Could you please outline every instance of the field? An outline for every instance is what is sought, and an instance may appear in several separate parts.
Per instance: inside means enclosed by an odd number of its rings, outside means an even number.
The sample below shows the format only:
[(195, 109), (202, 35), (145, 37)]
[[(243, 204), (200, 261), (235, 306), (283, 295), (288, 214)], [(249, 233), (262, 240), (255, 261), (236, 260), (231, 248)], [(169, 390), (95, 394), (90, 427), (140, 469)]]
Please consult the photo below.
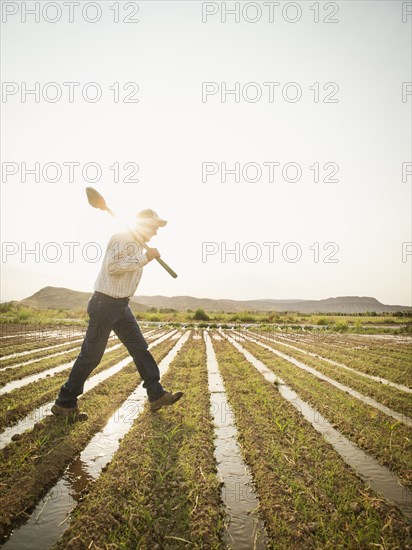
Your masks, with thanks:
[(233, 329), (150, 326), (140, 325), (162, 373), (162, 384), (168, 389), (184, 391), (184, 397), (175, 405), (151, 414), (140, 378), (123, 345), (113, 336), (102, 361), (89, 378), (79, 404), (89, 417), (85, 422), (53, 417), (49, 410), (79, 351), (84, 327), (7, 328), (0, 337), (0, 435), (1, 439), (0, 494), (2, 503), (0, 539), (5, 548), (26, 549), (227, 549), (363, 548), (412, 549), (412, 351), (410, 335), (372, 335), (239, 326)]
[[(200, 324), (206, 327), (211, 325), (254, 324), (264, 324), (275, 325), (284, 329), (310, 331), (324, 329), (339, 332), (364, 333), (403, 334), (412, 335), (412, 315), (411, 311), (388, 312), (380, 314), (373, 312), (367, 312), (355, 314), (338, 314), (334, 313), (314, 314), (304, 314), (293, 312), (286, 312), (270, 311), (266, 312), (256, 311), (228, 312), (221, 311), (207, 312), (203, 309), (191, 310), (179, 310), (167, 308), (152, 308), (145, 312), (133, 310), (136, 317), (142, 324), (153, 323), (183, 324), (195, 326)], [(61, 331), (79, 329), (86, 327), (88, 319), (85, 305), (79, 309), (65, 309), (28, 307), (15, 302), (0, 303), (0, 337), (12, 334), (19, 333), (23, 336), (28, 332), (42, 332), (48, 325), (53, 326)]]

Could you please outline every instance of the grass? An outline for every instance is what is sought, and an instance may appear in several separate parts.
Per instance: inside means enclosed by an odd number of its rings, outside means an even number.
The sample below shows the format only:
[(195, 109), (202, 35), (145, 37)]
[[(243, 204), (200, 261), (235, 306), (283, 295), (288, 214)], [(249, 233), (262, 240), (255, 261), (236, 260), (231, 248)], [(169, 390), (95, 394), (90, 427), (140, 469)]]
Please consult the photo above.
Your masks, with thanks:
[[(0, 430), (15, 423), (22, 418), (32, 410), (48, 402), (54, 398), (63, 383), (64, 383), (71, 368), (71, 364), (66, 369), (52, 376), (38, 380), (20, 388), (17, 388), (3, 395), (0, 404)], [(30, 374), (34, 374), (76, 358), (80, 350), (80, 344), (78, 350), (69, 356), (60, 356), (45, 360), (26, 367), (19, 368), (12, 379), (18, 379)], [(113, 352), (105, 353), (100, 364), (93, 371), (93, 375), (97, 374), (110, 367), (128, 356), (128, 354), (124, 346), (122, 346)], [(148, 343), (157, 337), (154, 333), (147, 338)], [(4, 371), (4, 375), (8, 373), (8, 377), (12, 376), (13, 372)], [(114, 343), (111, 340), (110, 345)]]
[(209, 411), (210, 403), (207, 391), (207, 376), (204, 340), (189, 340), (181, 350), (162, 380), (166, 387), (184, 390), (184, 396), (178, 404), (153, 414), (146, 408), (139, 417), (121, 443), (120, 447), (107, 469), (90, 489), (85, 498), (72, 515), (70, 526), (55, 548), (130, 548), (144, 550), (194, 548), (221, 549), (220, 537), (224, 521), (220, 498), (220, 485), (217, 479), (213, 450), (213, 425)]
[[(72, 344), (69, 349), (76, 347), (75, 351), (63, 353), (64, 354), (53, 357), (46, 356), (39, 361), (18, 367), (11, 366), (0, 372), (0, 386), (3, 386), (7, 383), (14, 380), (18, 380), (25, 377), (60, 365), (73, 360), (76, 358), (80, 350), (81, 344), (77, 343), (78, 344)], [(29, 360), (27, 357), (23, 358), (19, 358), (21, 363), (23, 359)], [(110, 342), (108, 345), (110, 346), (116, 342)], [(48, 354), (52, 354), (53, 350), (49, 350)]]
[[(1, 367), (24, 361), (28, 356), (19, 357), (7, 359), (6, 356), (9, 355), (30, 351), (31, 358), (36, 358), (45, 356), (56, 351), (61, 351), (73, 344), (73, 340), (80, 339), (80, 335), (79, 337), (56, 342), (56, 338), (44, 338), (37, 342), (28, 342), (21, 344), (8, 345), (0, 348), (0, 357), (5, 357), (0, 363)], [(48, 347), (50, 346), (57, 346), (51, 350), (42, 350), (43, 347)]]
[[(0, 496), (3, 505), (0, 514), (0, 541), (15, 526), (19, 524), (51, 486), (62, 474), (65, 468), (85, 446), (94, 434), (103, 428), (108, 419), (134, 389), (139, 380), (135, 366), (131, 364), (98, 385), (80, 399), (80, 408), (90, 416), (87, 422), (70, 422), (66, 419), (49, 416), (35, 425), (31, 431), (25, 433), (16, 441), (4, 448), (1, 454), (0, 471)], [(168, 340), (152, 348), (153, 355), (158, 363), (175, 344), (175, 340)]]
[[(2, 396), (0, 407), (0, 430), (12, 425), (25, 416), (32, 410), (52, 400), (56, 397), (61, 386), (67, 379), (68, 374), (72, 368), (68, 365), (68, 368), (53, 376), (44, 378), (12, 391)], [(114, 352), (104, 356), (99, 366), (94, 369), (92, 375), (97, 374), (116, 364), (129, 355), (123, 347)]]
[[(295, 326), (299, 329), (305, 326), (309, 327), (313, 325), (330, 329), (336, 331), (362, 333), (410, 334), (412, 330), (412, 312), (396, 312), (379, 315), (366, 313), (360, 314), (302, 314), (297, 312), (255, 311), (226, 312), (222, 311), (204, 312), (204, 316), (190, 309), (180, 310), (165, 308), (151, 308), (147, 311), (143, 312), (135, 310), (134, 313), (139, 321), (156, 321), (168, 323), (188, 323), (197, 322), (202, 318), (209, 323), (243, 323), (277, 325), (288, 327)], [(0, 305), (0, 322), (4, 327), (4, 334), (8, 331), (7, 326), (20, 325), (54, 326), (67, 325), (85, 326), (87, 321), (86, 308), (74, 309), (45, 309), (23, 306), (17, 303), (9, 302)], [(393, 325), (402, 326), (394, 329)]]
[[(167, 389), (182, 390), (186, 393), (180, 403), (153, 414), (146, 407), (122, 441), (112, 460), (96, 481), (89, 485), (73, 514), (69, 528), (56, 546), (58, 550), (92, 548), (111, 549), (170, 550), (185, 548), (222, 549), (224, 522), (220, 484), (217, 480), (204, 341), (191, 337), (179, 353), (162, 380)], [(280, 396), (277, 385), (268, 383), (230, 343), (212, 339), (237, 427), (242, 453), (251, 470), (272, 550), (357, 548), (412, 549), (412, 528), (397, 509), (369, 488), (295, 408)], [(45, 493), (60, 477), (69, 463), (83, 450), (94, 434), (102, 430), (107, 420), (134, 389), (139, 379), (132, 363), (81, 397), (80, 407), (90, 415), (87, 422), (70, 422), (63, 418), (47, 417), (2, 450), (0, 468), (0, 497), (2, 501), (0, 541), (27, 516)], [(355, 399), (321, 381), (257, 345), (241, 342), (334, 424), (336, 428), (383, 464), (397, 472), (406, 484), (411, 480), (407, 471), (411, 462), (411, 430)], [(33, 407), (35, 392), (44, 400), (47, 392), (55, 394), (58, 376), (34, 384), (12, 398), (15, 407), (25, 403), (28, 409)], [(158, 362), (177, 341), (169, 339), (151, 350)], [(333, 338), (335, 347), (348, 340), (345, 335)], [(301, 358), (307, 364), (307, 355)]]
[(362, 376), (337, 366), (332, 365), (321, 358), (315, 358), (278, 343), (279, 342), (269, 342), (263, 339), (263, 343), (296, 359), (337, 381), (373, 398), (379, 402), (398, 412), (412, 417), (412, 401), (409, 394), (395, 388), (366, 378)]
[[(380, 344), (368, 342), (367, 349), (350, 349), (351, 338), (345, 336), (345, 343), (326, 340), (309, 341), (304, 339), (294, 342), (286, 342), (284, 343), (294, 345), (302, 349), (345, 364), (360, 371), (377, 376), (380, 376), (394, 382), (412, 386), (412, 349), (407, 346), (400, 352), (398, 348), (395, 352), (388, 351)], [(385, 353), (390, 354), (390, 356), (382, 355)]]
[(339, 548), (406, 548), (411, 534), (409, 525), (401, 513), (364, 485), (352, 470), (299, 413), (295, 408), (281, 397), (275, 386), (267, 382), (263, 378), (245, 358), (226, 341), (212, 341), (214, 346), (230, 403), (234, 411), (240, 440), (245, 458), (251, 468), (260, 499), (261, 510), (272, 541), (271, 549), (310, 548), (334, 549)]
[(381, 412), (363, 403), (346, 393), (333, 387), (329, 383), (321, 381), (309, 373), (298, 368), (256, 344), (243, 342), (242, 346), (250, 352), (278, 375), (307, 402), (315, 408), (341, 432), (366, 452), (373, 455), (379, 463), (389, 468), (398, 474), (402, 482), (408, 487), (412, 488), (412, 472), (411, 468), (412, 460), (412, 429)]

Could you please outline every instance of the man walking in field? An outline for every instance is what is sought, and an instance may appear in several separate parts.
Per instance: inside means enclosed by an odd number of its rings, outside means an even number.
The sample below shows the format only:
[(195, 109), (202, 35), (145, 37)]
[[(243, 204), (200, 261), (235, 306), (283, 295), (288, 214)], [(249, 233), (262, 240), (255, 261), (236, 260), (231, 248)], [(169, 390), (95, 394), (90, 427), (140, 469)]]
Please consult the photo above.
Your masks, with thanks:
[[(56, 401), (51, 410), (57, 416), (75, 417), (86, 416), (78, 411), (77, 400), (78, 396), (83, 393), (84, 383), (94, 368), (98, 366), (104, 353), (112, 329), (132, 356), (147, 392), (151, 410), (155, 411), (166, 405), (170, 405), (176, 402), (182, 397), (183, 393), (166, 391), (160, 383), (160, 372), (128, 304), (130, 299), (135, 293), (142, 274), (143, 267), (155, 258), (161, 258), (157, 248), (148, 248), (144, 254), (143, 247), (137, 243), (129, 232), (114, 234), (107, 247), (102, 266), (94, 286), (94, 294), (88, 303), (87, 310), (90, 319), (86, 334), (79, 355), (74, 363), (68, 379), (62, 387)], [(144, 242), (148, 242), (156, 234), (159, 227), (164, 227), (167, 222), (159, 217), (155, 211), (148, 209), (140, 212), (137, 217), (137, 231)]]

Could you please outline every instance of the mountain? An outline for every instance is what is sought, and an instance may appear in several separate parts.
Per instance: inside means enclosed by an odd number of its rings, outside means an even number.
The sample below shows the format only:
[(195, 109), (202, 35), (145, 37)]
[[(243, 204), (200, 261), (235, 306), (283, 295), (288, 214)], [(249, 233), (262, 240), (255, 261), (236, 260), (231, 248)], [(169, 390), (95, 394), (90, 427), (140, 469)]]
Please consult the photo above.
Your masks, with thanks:
[[(412, 306), (388, 305), (383, 304), (373, 297), (344, 296), (319, 300), (302, 300), (290, 299), (286, 300), (264, 299), (241, 301), (235, 300), (200, 298), (185, 296), (165, 297), (167, 296), (138, 296), (131, 299), (130, 304), (135, 311), (146, 311), (152, 307), (160, 309), (195, 310), (200, 308), (210, 312), (215, 311), (235, 312), (246, 311), (285, 311), (307, 313), (358, 313), (372, 311), (379, 313), (401, 311), (412, 311)], [(87, 302), (92, 294), (63, 288), (45, 287), (31, 296), (20, 301), (21, 304), (42, 309), (51, 308), (73, 309), (86, 308)]]
[(140, 303), (149, 307), (162, 308), (171, 308), (179, 310), (193, 309), (194, 310), (200, 308), (210, 311), (220, 311), (233, 312), (249, 310), (250, 311), (260, 311), (279, 310), (289, 309), (292, 304), (304, 302), (301, 300), (280, 300), (266, 299), (242, 301), (236, 300), (222, 299), (197, 298), (189, 296), (179, 296), (169, 297), (158, 295), (156, 296), (138, 296), (137, 298)]
[[(20, 304), (41, 309), (85, 309), (88, 301), (92, 295), (91, 293), (76, 291), (64, 288), (52, 287), (45, 287), (32, 295), (24, 299), (19, 302)], [(150, 308), (138, 303), (134, 297), (131, 301), (134, 310), (139, 311), (145, 311)]]
[(412, 310), (411, 306), (385, 305), (372, 297), (365, 297), (351, 296), (331, 298), (320, 300), (301, 300), (291, 299), (285, 300), (265, 299), (241, 301), (233, 300), (198, 298), (187, 296), (166, 297), (162, 296), (138, 296), (138, 302), (149, 307), (164, 308), (170, 308), (181, 310), (202, 308), (208, 311), (224, 311), (229, 312), (252, 311), (285, 311), (307, 313), (357, 313), (371, 311), (379, 313)]
[(329, 298), (321, 300), (306, 300), (289, 306), (289, 311), (298, 311), (302, 313), (311, 313), (315, 312), (324, 313), (355, 313), (374, 312), (378, 313), (402, 311), (411, 311), (412, 307), (408, 306), (394, 305), (384, 305), (375, 298), (371, 297), (345, 296), (343, 297)]

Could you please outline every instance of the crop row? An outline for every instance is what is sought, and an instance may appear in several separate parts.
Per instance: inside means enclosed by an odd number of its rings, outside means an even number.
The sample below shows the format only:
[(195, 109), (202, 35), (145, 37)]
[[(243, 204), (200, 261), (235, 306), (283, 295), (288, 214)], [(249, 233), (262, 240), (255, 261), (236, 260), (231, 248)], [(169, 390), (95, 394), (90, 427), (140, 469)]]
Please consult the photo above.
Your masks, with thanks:
[[(3, 450), (0, 468), (0, 497), (3, 503), (0, 520), (3, 530), (0, 536), (5, 536), (12, 526), (22, 521), (27, 514), (50, 486), (61, 474), (69, 462), (73, 460), (91, 437), (104, 427), (105, 423), (114, 410), (122, 403), (133, 390), (139, 381), (135, 366), (131, 364), (102, 382), (80, 399), (80, 407), (90, 416), (87, 422), (71, 422), (64, 418), (47, 417), (36, 424), (32, 430), (23, 434), (18, 440), (9, 445)], [(170, 339), (153, 348), (153, 355), (157, 361), (161, 360), (176, 343)]]
[[(67, 379), (71, 366), (68, 365), (67, 369), (49, 378), (47, 377), (30, 384), (14, 390), (2, 396), (0, 407), (0, 429), (13, 424), (28, 414), (29, 411), (56, 398), (61, 386)], [(106, 353), (98, 367), (93, 371), (93, 375), (97, 374), (116, 364), (128, 355), (125, 349), (120, 349), (113, 353)]]
[[(379, 463), (392, 469), (397, 473), (406, 486), (412, 487), (412, 449), (411, 445), (412, 429), (405, 425), (390, 418), (386, 414), (367, 405), (350, 395), (335, 388), (329, 384), (318, 379), (311, 374), (294, 366), (284, 359), (275, 355), (270, 351), (252, 342), (245, 341), (241, 344), (267, 366), (275, 372), (307, 402), (314, 407), (324, 416), (341, 432), (366, 452), (375, 456)], [(404, 397), (406, 403), (408, 398)]]
[[(213, 426), (210, 418), (205, 361), (205, 348), (202, 340), (189, 339), (180, 351), (162, 382), (167, 386), (185, 391), (182, 403), (154, 415), (146, 408), (122, 441), (119, 449), (111, 463), (73, 515), (71, 525), (59, 543), (57, 548), (86, 548), (92, 543), (99, 547), (111, 544), (113, 548), (134, 548), (156, 550), (162, 548), (184, 548), (189, 544), (197, 548), (219, 548), (219, 536), (223, 523), (223, 513), (220, 507), (220, 485), (216, 476), (216, 466), (213, 455)], [(91, 518), (86, 525), (85, 517)]]
[[(292, 344), (302, 349), (336, 361), (344, 363), (349, 366), (365, 373), (374, 375), (384, 377), (391, 381), (408, 385), (412, 388), (412, 348), (405, 349), (401, 356), (397, 358), (377, 357), (372, 357), (370, 350), (352, 350), (345, 349), (340, 346), (331, 346), (329, 342), (325, 341), (320, 341), (315, 343), (302, 339), (295, 339), (291, 341), (284, 339), (278, 339), (276, 335), (275, 338), (279, 343), (283, 340), (285, 344)], [(273, 333), (267, 335), (273, 337)]]
[(261, 340), (264, 344), (269, 345), (274, 349), (278, 350), (314, 368), (318, 371), (334, 379), (374, 398), (381, 403), (395, 410), (402, 414), (412, 416), (412, 402), (409, 395), (399, 389), (380, 383), (362, 376), (362, 371), (358, 374), (335, 365), (331, 364), (320, 356), (314, 357), (306, 354), (305, 350), (301, 351), (284, 345), (276, 341)]
[(1, 365), (6, 364), (7, 357), (17, 354), (26, 354), (30, 353), (30, 355), (41, 356), (41, 350), (47, 351), (54, 348), (68, 346), (76, 342), (81, 341), (81, 338), (78, 336), (74, 338), (72, 337), (57, 340), (53, 337), (47, 337), (34, 342), (26, 342), (22, 344), (4, 345), (0, 347), (0, 358), (2, 358)]
[[(231, 512), (225, 505), (214, 454), (214, 426), (211, 413), (211, 396), (208, 389), (207, 352), (203, 338), (192, 333), (162, 379), (165, 388), (184, 390), (184, 398), (177, 404), (152, 414), (146, 405), (123, 439), (111, 462), (94, 483), (90, 484), (71, 516), (70, 525), (55, 547), (61, 550), (95, 548), (156, 550), (190, 548), (226, 549), (225, 528)], [(233, 412), (243, 457), (251, 472), (259, 503), (259, 510), (268, 535), (267, 546), (272, 549), (313, 548), (408, 548), (412, 543), (410, 524), (396, 507), (369, 487), (273, 383), (268, 382), (231, 342), (215, 335), (213, 346), (226, 392), (221, 401), (221, 415), (225, 416), (229, 404)], [(4, 449), (0, 470), (3, 536), (22, 521), (92, 437), (101, 430), (113, 412), (132, 393), (139, 381), (134, 365), (130, 364), (92, 389), (81, 398), (81, 408), (90, 415), (87, 422), (71, 422), (66, 419), (47, 417)], [(399, 475), (405, 487), (412, 486), (410, 428), (310, 374), (251, 340), (241, 339), (241, 346), (284, 380), (301, 398), (311, 405), (360, 448)], [(373, 396), (385, 398), (400, 411), (407, 410), (407, 397), (394, 390), (345, 373), (346, 385), (361, 384), (364, 392), (384, 391)], [(274, 347), (332, 376), (342, 374), (320, 360), (273, 343)], [(170, 338), (152, 349), (158, 363), (177, 342)], [(44, 392), (55, 390), (61, 381), (57, 376), (35, 383)], [(248, 489), (242, 486), (239, 498), (248, 499)], [(24, 401), (23, 395), (15, 392), (16, 403)]]
[[(243, 356), (224, 340), (214, 344), (229, 399), (234, 411), (246, 459), (254, 473), (265, 523), (274, 543), (274, 548), (295, 548), (299, 547), (320, 548), (366, 547), (373, 544), (394, 545), (406, 540), (408, 531), (407, 523), (398, 512), (368, 489), (318, 432), (311, 428), (296, 408), (281, 397), (276, 386), (265, 381)], [(382, 529), (390, 523), (390, 528)]]
[[(26, 364), (22, 364), (18, 367), (13, 366), (0, 371), (0, 387), (2, 387), (6, 384), (12, 381), (21, 379), (27, 376), (29, 376), (74, 360), (79, 353), (79, 343), (74, 349), (73, 345), (68, 349), (73, 349), (73, 351), (67, 351), (56, 355), (52, 354), (45, 356), (38, 361), (33, 362), (31, 361)], [(108, 343), (109, 350), (113, 342)]]
[[(108, 468), (86, 493), (83, 500), (72, 515), (71, 525), (57, 545), (57, 549), (109, 548), (169, 549), (186, 548), (222, 548), (222, 507), (218, 497), (211, 441), (213, 437), (207, 388), (204, 342), (191, 340), (182, 350), (166, 376), (167, 383), (186, 392), (182, 404), (153, 416), (146, 410), (133, 425)], [(399, 511), (367, 487), (324, 439), (302, 417), (293, 405), (286, 403), (274, 385), (266, 382), (247, 360), (225, 340), (212, 340), (227, 393), (227, 401), (233, 409), (244, 458), (251, 469), (260, 502), (260, 510), (269, 536), (268, 547), (273, 548), (328, 548), (405, 547), (410, 533), (407, 522)], [(248, 498), (247, 489), (243, 487), (239, 498)], [(222, 415), (227, 410), (223, 402)]]

